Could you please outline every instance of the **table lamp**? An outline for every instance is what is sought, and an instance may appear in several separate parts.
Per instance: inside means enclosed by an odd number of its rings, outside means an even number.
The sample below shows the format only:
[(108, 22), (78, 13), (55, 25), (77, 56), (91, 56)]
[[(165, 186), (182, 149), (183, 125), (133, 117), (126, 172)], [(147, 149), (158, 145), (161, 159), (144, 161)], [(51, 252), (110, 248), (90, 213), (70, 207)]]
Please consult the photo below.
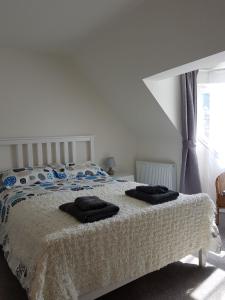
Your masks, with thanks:
[(114, 157), (108, 157), (107, 159), (106, 157), (105, 164), (107, 168), (107, 173), (110, 175), (114, 175), (114, 171), (113, 169), (116, 165)]

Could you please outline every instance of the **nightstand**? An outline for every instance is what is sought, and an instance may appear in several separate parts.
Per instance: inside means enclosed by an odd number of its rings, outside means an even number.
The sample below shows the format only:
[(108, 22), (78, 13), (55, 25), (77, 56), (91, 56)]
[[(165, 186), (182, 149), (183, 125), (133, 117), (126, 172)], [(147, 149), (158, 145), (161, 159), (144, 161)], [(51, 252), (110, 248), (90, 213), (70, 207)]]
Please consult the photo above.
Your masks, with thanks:
[(126, 181), (134, 181), (134, 175), (130, 173), (120, 172), (115, 172), (115, 173), (112, 177), (117, 180)]

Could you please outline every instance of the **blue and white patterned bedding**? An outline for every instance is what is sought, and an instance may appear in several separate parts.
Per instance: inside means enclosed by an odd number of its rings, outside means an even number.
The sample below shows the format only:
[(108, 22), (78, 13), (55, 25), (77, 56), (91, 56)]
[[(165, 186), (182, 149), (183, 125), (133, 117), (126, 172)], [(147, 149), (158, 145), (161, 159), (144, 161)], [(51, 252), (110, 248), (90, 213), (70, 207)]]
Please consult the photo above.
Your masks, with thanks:
[(55, 192), (73, 191), (88, 190), (97, 187), (104, 186), (107, 182), (107, 185), (116, 181), (111, 177), (107, 176), (95, 175), (96, 176), (86, 176), (85, 178), (65, 180), (60, 180), (53, 182), (42, 182), (35, 184), (23, 186), (16, 186), (10, 189), (3, 187), (0, 188), (0, 223), (6, 223), (8, 219), (9, 212), (11, 207), (13, 207), (20, 202), (31, 198), (35, 199), (39, 196), (50, 193)]
[[(14, 187), (10, 189), (2, 188), (0, 194), (0, 242), (3, 247), (5, 257), (13, 273), (18, 279), (27, 292), (30, 300), (40, 300), (44, 299), (53, 300), (72, 299), (77, 300), (79, 295), (84, 295), (130, 278), (136, 278), (160, 268), (202, 247), (208, 247), (214, 214), (212, 201), (205, 194), (191, 195), (180, 195), (178, 200), (153, 207), (146, 202), (136, 200), (125, 195), (125, 191), (136, 187), (139, 183), (131, 182), (118, 182), (111, 177), (86, 175), (84, 179), (64, 180)], [(77, 197), (86, 195), (93, 195), (120, 206), (120, 211), (116, 216), (98, 222), (83, 224), (58, 209), (59, 205), (71, 201)]]

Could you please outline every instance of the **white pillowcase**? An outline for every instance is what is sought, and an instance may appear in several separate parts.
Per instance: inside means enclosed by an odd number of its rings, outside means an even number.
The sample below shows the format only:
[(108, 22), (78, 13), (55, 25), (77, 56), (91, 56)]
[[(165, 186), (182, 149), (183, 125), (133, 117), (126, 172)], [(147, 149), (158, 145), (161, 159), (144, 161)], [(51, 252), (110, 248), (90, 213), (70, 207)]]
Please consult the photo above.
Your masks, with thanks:
[(77, 164), (72, 162), (66, 164), (66, 170), (67, 178), (70, 179), (76, 179), (81, 177), (85, 178), (86, 177), (97, 176), (101, 176), (105, 177), (109, 176), (101, 167), (94, 163), (90, 161), (88, 161), (86, 162)]
[(3, 172), (2, 177), (2, 182), (3, 186), (7, 188), (11, 188), (17, 186), (31, 185), (32, 184), (44, 182), (50, 182), (54, 181), (54, 176), (52, 168), (48, 167), (26, 167), (28, 168), (8, 169), (9, 170)]

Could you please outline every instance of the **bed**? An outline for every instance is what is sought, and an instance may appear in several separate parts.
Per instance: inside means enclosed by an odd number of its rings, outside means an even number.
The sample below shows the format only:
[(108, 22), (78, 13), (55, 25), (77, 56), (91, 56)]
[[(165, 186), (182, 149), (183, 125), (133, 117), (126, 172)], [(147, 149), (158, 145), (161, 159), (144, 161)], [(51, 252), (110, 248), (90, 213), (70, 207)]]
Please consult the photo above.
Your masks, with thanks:
[[(219, 247), (219, 237), (214, 222), (214, 203), (206, 194), (188, 195), (180, 195), (177, 200), (158, 205), (152, 206), (142, 201), (136, 200), (125, 195), (125, 190), (136, 187), (139, 183), (131, 182), (119, 182), (101, 173), (98, 178), (91, 176), (78, 181), (74, 180), (62, 180), (55, 182), (21, 186), (9, 189), (1, 189), (0, 198), (0, 243), (9, 266), (27, 292), (29, 299), (34, 300), (59, 300), (66, 299), (83, 300), (94, 299), (150, 272), (157, 270), (194, 252), (199, 251), (199, 265), (204, 265), (206, 252), (211, 246), (213, 241), (215, 245)], [(73, 137), (60, 137), (13, 139), (0, 140), (0, 147), (10, 147), (12, 159), (17, 168), (36, 165), (46, 165), (53, 162), (86, 161), (94, 161), (94, 136)], [(119, 213), (111, 218), (92, 223), (82, 224), (72, 217), (59, 210), (59, 205), (73, 200), (77, 197), (83, 195), (95, 195), (120, 207)]]

